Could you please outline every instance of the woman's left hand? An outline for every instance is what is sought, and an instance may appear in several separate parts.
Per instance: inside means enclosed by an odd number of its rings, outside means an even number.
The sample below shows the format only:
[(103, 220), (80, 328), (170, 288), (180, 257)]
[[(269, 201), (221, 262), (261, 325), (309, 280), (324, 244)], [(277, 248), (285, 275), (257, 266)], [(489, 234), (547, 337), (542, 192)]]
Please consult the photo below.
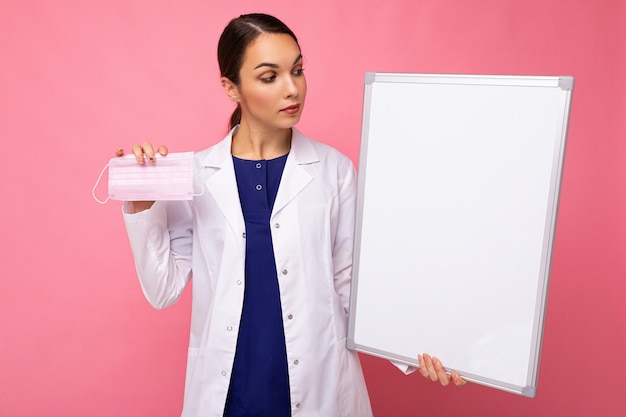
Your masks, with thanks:
[(440, 360), (427, 354), (418, 354), (419, 369), (420, 374), (434, 382), (439, 381), (442, 386), (447, 386), (452, 381), (457, 386), (462, 386), (467, 384), (468, 382), (461, 377), (457, 372), (451, 371), (449, 376), (446, 372)]

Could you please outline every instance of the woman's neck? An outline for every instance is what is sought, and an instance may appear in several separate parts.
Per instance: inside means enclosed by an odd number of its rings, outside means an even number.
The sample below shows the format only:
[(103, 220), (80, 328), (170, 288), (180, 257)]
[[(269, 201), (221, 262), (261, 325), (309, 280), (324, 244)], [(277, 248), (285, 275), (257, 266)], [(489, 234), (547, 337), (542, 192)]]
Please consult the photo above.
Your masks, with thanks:
[(290, 151), (292, 133), (291, 129), (278, 129), (270, 131), (262, 131), (253, 129), (248, 125), (242, 123), (233, 135), (231, 150), (232, 155), (242, 159), (255, 160), (267, 160), (276, 158), (286, 154)]

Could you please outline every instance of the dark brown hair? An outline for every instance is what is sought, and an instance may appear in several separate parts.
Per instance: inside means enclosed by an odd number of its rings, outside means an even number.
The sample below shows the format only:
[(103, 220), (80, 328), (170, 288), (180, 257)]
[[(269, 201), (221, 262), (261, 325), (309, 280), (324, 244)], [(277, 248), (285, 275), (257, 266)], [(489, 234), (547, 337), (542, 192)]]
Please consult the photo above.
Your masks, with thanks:
[[(240, 78), (239, 74), (247, 47), (254, 40), (262, 33), (286, 34), (292, 37), (297, 45), (298, 41), (294, 33), (280, 20), (270, 15), (257, 13), (252, 14), (245, 14), (231, 20), (222, 33), (219, 40), (217, 54), (221, 76), (225, 77), (238, 86), (240, 85)], [(241, 109), (239, 103), (229, 120), (229, 130), (241, 122)]]

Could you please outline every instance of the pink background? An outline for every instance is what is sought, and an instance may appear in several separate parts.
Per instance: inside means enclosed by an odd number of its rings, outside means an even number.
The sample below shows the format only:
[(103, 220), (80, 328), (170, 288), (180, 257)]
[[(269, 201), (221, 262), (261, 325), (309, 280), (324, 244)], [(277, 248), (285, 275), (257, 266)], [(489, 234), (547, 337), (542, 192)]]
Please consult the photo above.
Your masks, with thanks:
[(144, 299), (136, 279), (118, 202), (101, 206), (93, 201), (90, 189), (115, 148), (145, 140), (168, 144), (172, 151), (198, 150), (216, 142), (225, 132), (231, 104), (220, 90), (216, 59), (216, 40), (229, 19), (243, 12), (262, 11), (276, 14), (295, 30), (301, 41), (309, 87), (308, 103), (300, 128), (309, 135), (334, 145), (358, 162), (364, 75), (365, 71), (547, 75), (571, 75), (576, 77), (537, 395), (534, 400), (477, 385), (457, 389), (440, 387), (414, 375), (406, 378), (384, 360), (363, 356), (363, 364), (376, 416), (453, 416), (626, 416), (626, 167), (626, 0), (485, 0), (287, 1), (283, 0), (249, 1), (32, 1), (4, 0), (0, 6), (0, 104), (2, 245), (0, 323), (0, 416), (176, 416), (181, 410), (190, 302), (189, 290), (175, 307), (157, 313)]

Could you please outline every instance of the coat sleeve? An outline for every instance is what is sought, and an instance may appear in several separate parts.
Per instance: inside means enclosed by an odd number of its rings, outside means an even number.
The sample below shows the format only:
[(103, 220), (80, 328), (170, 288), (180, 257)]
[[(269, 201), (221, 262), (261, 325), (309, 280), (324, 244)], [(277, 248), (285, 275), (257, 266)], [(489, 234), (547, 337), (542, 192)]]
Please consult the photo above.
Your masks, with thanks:
[(171, 305), (179, 299), (191, 276), (192, 240), (192, 212), (190, 203), (186, 201), (156, 201), (150, 209), (134, 214), (127, 214), (127, 202), (123, 207), (123, 214), (138, 276), (145, 297), (152, 306), (157, 309), (162, 309)]
[(345, 170), (338, 185), (339, 185), (337, 199), (337, 212), (335, 230), (335, 234), (333, 244), (333, 258), (334, 280), (335, 289), (339, 296), (344, 310), (348, 313), (349, 308), (351, 277), (352, 279), (352, 261), (354, 240), (357, 190), (356, 172), (352, 163), (348, 160), (344, 166)]

